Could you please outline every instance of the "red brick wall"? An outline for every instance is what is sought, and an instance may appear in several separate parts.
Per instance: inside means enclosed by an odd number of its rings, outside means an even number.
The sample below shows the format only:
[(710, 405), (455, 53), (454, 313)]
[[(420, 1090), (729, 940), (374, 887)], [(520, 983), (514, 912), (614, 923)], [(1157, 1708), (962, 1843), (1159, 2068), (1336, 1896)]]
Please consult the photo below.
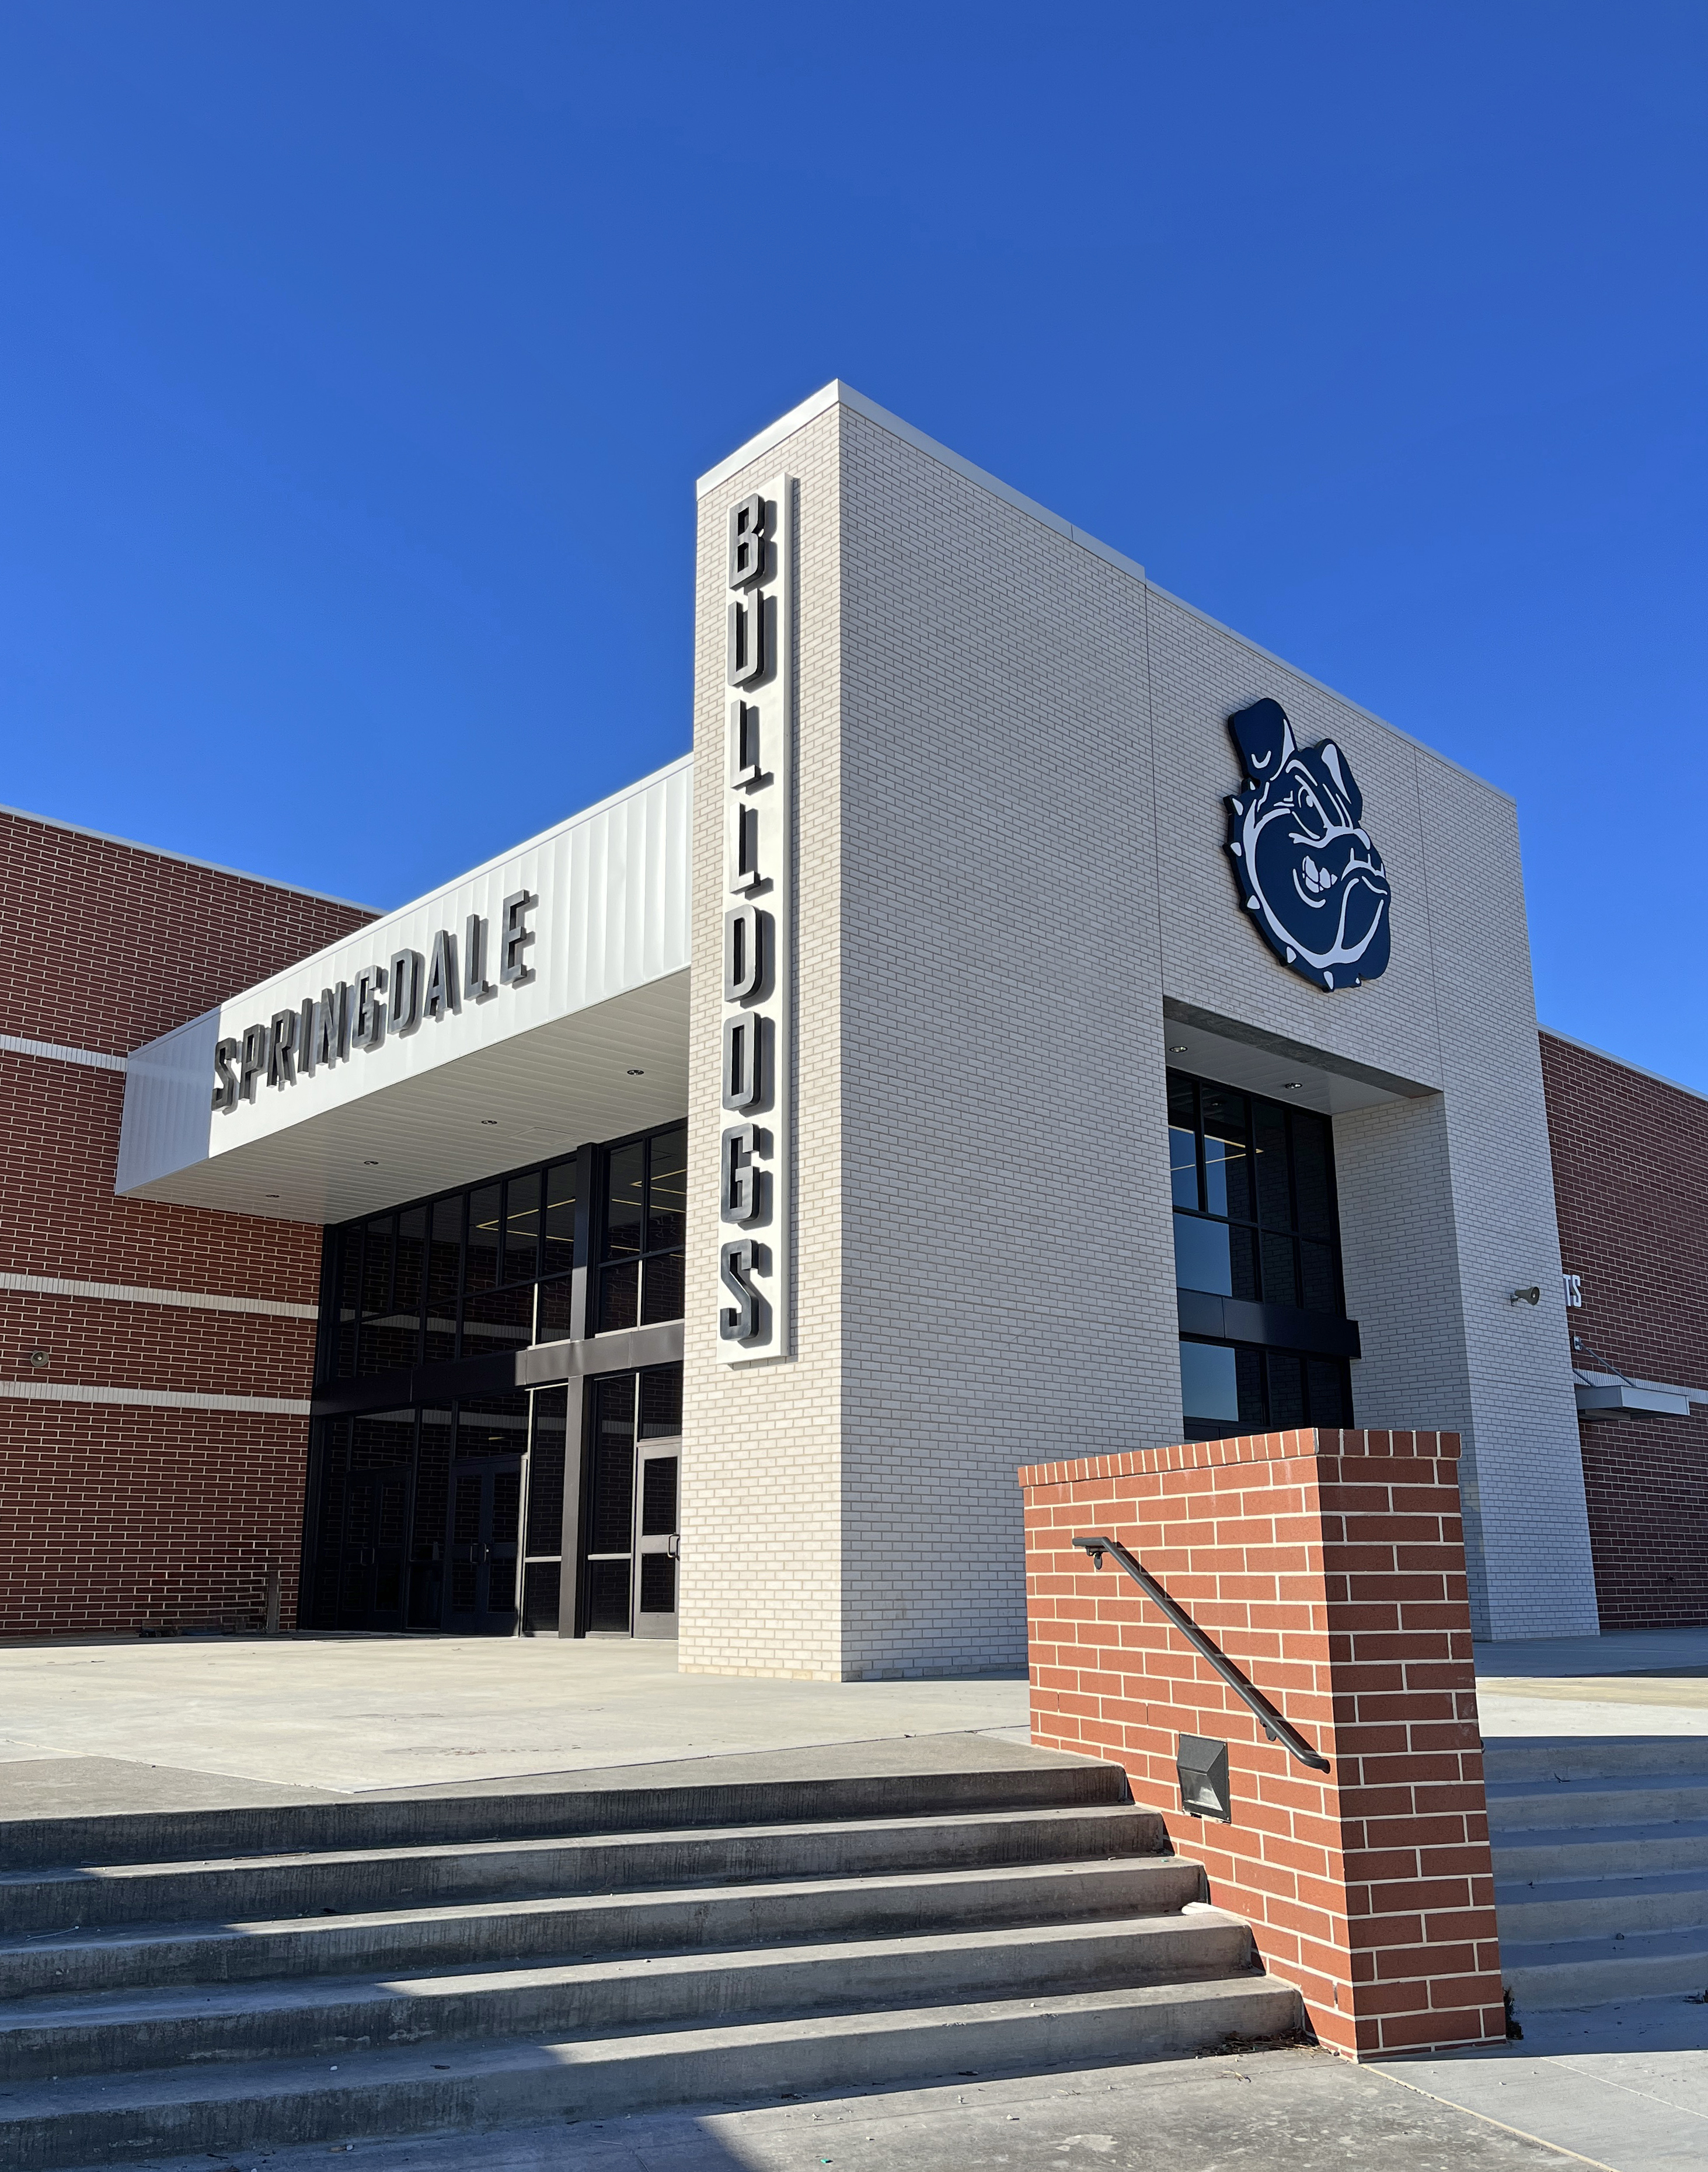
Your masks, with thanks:
[[(1034, 1741), (1120, 1762), (1137, 1801), (1163, 1814), (1176, 1848), (1205, 1863), (1214, 1901), (1249, 1919), (1265, 1965), (1299, 1986), (1320, 2039), (1351, 2056), (1504, 2039), (1504, 2026), (1457, 1473), (1458, 1438), (1447, 1434), (1304, 1432), (1190, 1444), (1023, 1469)], [(1070, 1541), (1077, 1532), (1120, 1539), (1331, 1766), (1323, 1775), (1293, 1760), (1125, 1575), (1109, 1562), (1099, 1574)], [(1174, 1755), (1182, 1732), (1227, 1740), (1234, 1821), (1203, 1821), (1182, 1814)]]
[[(286, 1626), (293, 1620), (307, 1448), (307, 1420), (291, 1415), (0, 1396), (0, 1636), (260, 1626), (268, 1564), (280, 1570)], [(366, 922), (366, 911), (17, 816), (0, 814), (0, 940), (9, 970), (0, 987), (0, 1033), (120, 1056)], [(320, 1232), (314, 1228), (115, 1197), (113, 1191), (125, 1081), (122, 1073), (0, 1050), (0, 1271), (38, 1277), (314, 1305), (318, 1297)], [(303, 1400), (310, 1390), (312, 1320), (0, 1290), (0, 1383)]]
[[(1540, 1045), (1564, 1267), (1582, 1277), (1583, 1308), (1567, 1312), (1568, 1325), (1605, 1356), (1604, 1367), (1587, 1350), (1576, 1355), (1586, 1368), (1708, 1389), (1708, 1101), (1544, 1032)], [(1580, 1424), (1597, 1598), (1603, 1631), (1708, 1622), (1708, 1408), (1687, 1418), (1623, 1418)]]
[(0, 1406), (0, 1469), (3, 1469), (3, 1528), (0, 1528), (0, 1621), (10, 1636), (259, 1629), (264, 1625), (267, 1567), (280, 1572), (282, 1627), (295, 1622), (306, 1464), (306, 1422), (295, 1417), (115, 1406), (50, 1403)]

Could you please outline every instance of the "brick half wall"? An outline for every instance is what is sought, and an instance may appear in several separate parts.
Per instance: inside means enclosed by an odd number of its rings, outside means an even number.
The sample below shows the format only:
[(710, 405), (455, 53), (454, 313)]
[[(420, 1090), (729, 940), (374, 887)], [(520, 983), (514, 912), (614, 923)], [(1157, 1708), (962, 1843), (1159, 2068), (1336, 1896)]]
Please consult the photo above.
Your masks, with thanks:
[[(1504, 2022), (1458, 1482), (1458, 1437), (1449, 1433), (1307, 1431), (1181, 1445), (1023, 1468), (1033, 1740), (1122, 1764), (1137, 1803), (1163, 1814), (1177, 1850), (1204, 1863), (1214, 1902), (1249, 1919), (1265, 1966), (1299, 1987), (1321, 2041), (1352, 2057), (1503, 2040)], [(1120, 1540), (1331, 1766), (1324, 1774), (1293, 1760), (1126, 1576), (1109, 1562), (1099, 1573), (1072, 1539), (1095, 1532)], [(1182, 1813), (1175, 1758), (1181, 1733), (1227, 1742), (1233, 1822), (1204, 1821)]]

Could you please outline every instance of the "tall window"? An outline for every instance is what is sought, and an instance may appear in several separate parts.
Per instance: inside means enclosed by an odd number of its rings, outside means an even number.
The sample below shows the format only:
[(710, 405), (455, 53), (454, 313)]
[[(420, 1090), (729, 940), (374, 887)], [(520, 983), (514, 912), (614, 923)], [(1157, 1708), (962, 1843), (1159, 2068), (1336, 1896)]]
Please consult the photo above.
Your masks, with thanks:
[(1184, 1337), (1180, 1345), (1183, 1395), (1188, 1438), (1215, 1438), (1242, 1432), (1351, 1423), (1350, 1381), (1345, 1358), (1310, 1350), (1312, 1320), (1345, 1318), (1330, 1125), (1325, 1116), (1171, 1072), (1168, 1083), (1177, 1288), (1267, 1308), (1286, 1308), (1290, 1318), (1252, 1312), (1252, 1341)]
[(597, 1331), (603, 1332), (679, 1319), (683, 1316), (686, 1195), (686, 1129), (682, 1126), (610, 1150), (603, 1217)]
[(588, 1327), (631, 1325), (680, 1319), (683, 1312), (683, 1250), (685, 1215), (685, 1126), (583, 1156), (537, 1165), (327, 1231), (328, 1295), (318, 1372), (322, 1381), (387, 1374), (410, 1368), (491, 1355), (565, 1338), (571, 1333), (579, 1169), (593, 1167), (599, 1265)]

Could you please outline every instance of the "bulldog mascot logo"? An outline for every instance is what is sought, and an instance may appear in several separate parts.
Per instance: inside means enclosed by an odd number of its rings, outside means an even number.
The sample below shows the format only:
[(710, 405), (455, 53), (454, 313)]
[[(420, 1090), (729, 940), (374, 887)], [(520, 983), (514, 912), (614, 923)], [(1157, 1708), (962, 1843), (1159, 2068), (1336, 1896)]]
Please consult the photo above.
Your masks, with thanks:
[(1232, 716), (1227, 723), (1242, 758), (1249, 787), (1232, 798), (1228, 847), (1244, 900), (1267, 941), (1290, 968), (1327, 990), (1352, 987), (1382, 975), (1389, 960), (1391, 896), (1382, 860), (1362, 825), (1362, 795), (1343, 754), (1330, 739), (1301, 750), (1281, 704), (1266, 696)]

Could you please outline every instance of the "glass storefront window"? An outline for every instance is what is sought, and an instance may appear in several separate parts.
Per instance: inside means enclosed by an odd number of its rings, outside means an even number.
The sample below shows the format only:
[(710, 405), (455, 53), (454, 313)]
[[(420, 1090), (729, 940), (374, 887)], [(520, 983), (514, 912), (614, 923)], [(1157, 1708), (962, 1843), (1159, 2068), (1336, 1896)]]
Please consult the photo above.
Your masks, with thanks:
[(1223, 1295), (1233, 1294), (1228, 1225), (1178, 1212), (1173, 1218), (1177, 1287)]
[(541, 1174), (537, 1169), (510, 1179), (507, 1185), (503, 1280), (508, 1283), (535, 1279), (539, 1271)]
[[(1168, 1089), (1176, 1279), (1179, 1290), (1344, 1318), (1330, 1124), (1321, 1115), (1171, 1072)], [(1350, 1373), (1345, 1359), (1302, 1355), (1295, 1348), (1187, 1339), (1179, 1345), (1185, 1432), (1190, 1438), (1313, 1425), (1338, 1427), (1351, 1423)], [(1274, 1324), (1277, 1344), (1303, 1338), (1297, 1323)], [(1241, 1323), (1260, 1336), (1266, 1325), (1260, 1315)]]
[(1287, 1430), (1309, 1426), (1340, 1427), (1351, 1422), (1345, 1360), (1305, 1356), (1291, 1351), (1182, 1339), (1179, 1347), (1184, 1433), (1188, 1439), (1206, 1439), (1270, 1430)]
[(1178, 1288), (1339, 1314), (1342, 1309), (1330, 1128), (1326, 1119), (1312, 1111), (1288, 1108), (1226, 1087), (1171, 1073), (1168, 1080), (1171, 1169)]
[[(581, 1160), (569, 1157), (327, 1231), (324, 1327), (317, 1374), (320, 1381), (369, 1378), (565, 1339), (572, 1333), (577, 1218), (589, 1218), (579, 1191)], [(588, 1332), (669, 1322), (683, 1317), (686, 1187), (686, 1126), (678, 1125), (604, 1151), (585, 1150), (596, 1175)]]
[(595, 1326), (601, 1334), (680, 1318), (684, 1312), (684, 1251), (686, 1201), (686, 1130), (679, 1126), (612, 1150), (609, 1155)]
[(572, 1160), (555, 1164), (546, 1172), (542, 1274), (549, 1277), (569, 1272), (574, 1266), (575, 1219), (577, 1203), (577, 1164)]

